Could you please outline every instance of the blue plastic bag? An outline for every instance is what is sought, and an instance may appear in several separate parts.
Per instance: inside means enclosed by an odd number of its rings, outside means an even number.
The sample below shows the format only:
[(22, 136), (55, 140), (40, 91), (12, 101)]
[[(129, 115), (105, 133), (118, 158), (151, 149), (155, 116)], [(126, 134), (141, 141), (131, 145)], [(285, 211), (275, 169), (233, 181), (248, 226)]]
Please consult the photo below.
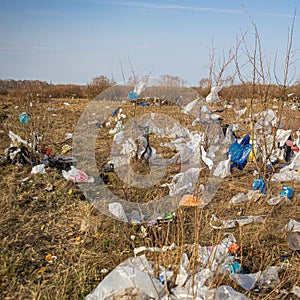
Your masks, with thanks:
[(232, 163), (231, 168), (232, 168), (236, 167), (241, 170), (245, 167), (247, 163), (248, 157), (252, 149), (252, 145), (250, 143), (250, 136), (246, 135), (239, 144), (236, 140), (233, 144), (230, 145), (228, 152), (228, 158), (230, 157)]
[(266, 185), (264, 180), (261, 176), (259, 179), (254, 179), (254, 181), (252, 187), (253, 190), (261, 190), (259, 191), (263, 194), (266, 194)]
[(141, 102), (140, 105), (143, 106), (148, 106), (150, 105), (144, 102)]
[(29, 120), (29, 115), (25, 113), (20, 113), (19, 115), (19, 119), (22, 124), (28, 124)]
[(127, 98), (130, 99), (134, 100), (132, 101), (137, 101), (138, 97), (137, 93), (133, 91), (132, 91), (128, 94)]
[(293, 189), (287, 186), (283, 186), (280, 195), (284, 196), (290, 199), (292, 198), (294, 191)]

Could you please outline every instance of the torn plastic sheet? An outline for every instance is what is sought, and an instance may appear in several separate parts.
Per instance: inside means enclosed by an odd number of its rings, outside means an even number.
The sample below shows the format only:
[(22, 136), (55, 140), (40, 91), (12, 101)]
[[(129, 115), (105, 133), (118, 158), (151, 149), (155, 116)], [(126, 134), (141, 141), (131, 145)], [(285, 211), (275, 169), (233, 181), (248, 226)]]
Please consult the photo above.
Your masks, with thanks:
[(248, 291), (254, 288), (261, 274), (261, 271), (258, 271), (260, 272), (249, 274), (230, 274), (230, 278), (234, 281), (238, 283), (241, 287), (247, 291)]
[(286, 200), (286, 197), (285, 197), (281, 195), (278, 196), (274, 197), (273, 197), (267, 200), (267, 203), (270, 205), (277, 205), (282, 202)]
[(148, 77), (144, 77), (143, 79), (136, 84), (134, 88), (134, 92), (139, 96), (146, 88), (147, 80), (148, 82)]
[(136, 248), (134, 248), (134, 252), (135, 256), (140, 253), (145, 251), (154, 252), (165, 252), (167, 251), (176, 249), (177, 247), (175, 243), (171, 244), (173, 245), (167, 246), (163, 246), (162, 248), (158, 247), (147, 247), (143, 246)]
[(256, 202), (262, 195), (259, 190), (249, 190), (247, 194), (241, 193), (239, 193), (232, 197), (230, 201), (228, 202), (235, 204), (244, 202), (249, 201), (251, 201)]
[(289, 138), (292, 132), (292, 130), (290, 130), (278, 129), (276, 132), (276, 139), (280, 147), (283, 147), (286, 142)]
[(27, 146), (31, 147), (31, 143), (29, 143), (25, 140), (24, 140), (19, 136), (11, 131), (9, 131), (9, 137), (12, 141), (14, 143), (22, 143), (20, 144), (29, 145)]
[(237, 138), (234, 132), (235, 131), (239, 129), (240, 129), (240, 128), (239, 124), (229, 124), (227, 128), (226, 127), (225, 136), (225, 141), (229, 143), (232, 143), (237, 140)]
[(189, 103), (183, 108), (182, 112), (185, 114), (189, 114), (198, 102), (201, 99), (197, 98), (196, 99)]
[(201, 156), (202, 160), (206, 165), (209, 169), (210, 170), (212, 170), (214, 163), (212, 159), (208, 157), (208, 156), (203, 146), (203, 145), (200, 146), (201, 150)]
[(200, 158), (200, 146), (204, 141), (204, 136), (196, 132), (189, 132), (189, 139), (181, 137), (176, 138), (170, 142), (166, 143), (161, 143), (161, 146), (168, 147), (179, 152), (169, 159), (158, 159), (157, 157), (153, 157), (150, 161), (151, 165), (161, 166), (165, 166), (173, 164), (189, 164), (195, 168), (204, 166)]
[(224, 238), (218, 245), (212, 246), (206, 246), (198, 247), (198, 260), (201, 264), (203, 267), (207, 267), (211, 269), (211, 271), (216, 271), (222, 263), (223, 264), (228, 259), (228, 255), (227, 254), (228, 250), (232, 244), (232, 243), (237, 242), (236, 241), (235, 237), (231, 234), (227, 234), (229, 237)]
[[(171, 297), (170, 299), (183, 300), (192, 299), (190, 300), (201, 299), (207, 299), (205, 295), (206, 295), (207, 292), (212, 292), (215, 290), (209, 290), (207, 285), (211, 282), (213, 278), (214, 272), (213, 272), (207, 268), (205, 268), (200, 271), (194, 275), (189, 275), (189, 276), (184, 286), (177, 286), (171, 289)], [(169, 299), (165, 296), (163, 299), (165, 300)], [(173, 295), (174, 297), (173, 299), (172, 297)]]
[[(261, 223), (264, 221), (263, 220), (262, 216), (243, 216), (231, 219), (223, 220), (218, 219), (215, 214), (213, 214), (210, 221), (210, 226), (215, 229), (229, 229), (234, 228), (237, 226), (244, 226), (253, 223)], [(215, 223), (220, 224), (222, 225), (214, 225), (213, 222), (217, 222)]]
[(189, 264), (189, 260), (187, 254), (185, 253), (183, 253), (180, 265), (180, 271), (178, 275), (177, 273), (176, 281), (176, 285), (181, 286), (183, 286), (185, 283), (189, 275), (189, 271), (188, 268)]
[(228, 160), (221, 161), (215, 169), (213, 173), (214, 176), (219, 177), (223, 179), (231, 175), (231, 171), (230, 164), (231, 164), (230, 159), (226, 159)]
[(173, 178), (171, 183), (169, 184), (167, 183), (162, 186), (168, 186), (170, 191), (169, 192), (169, 196), (177, 195), (182, 193), (186, 194), (187, 193), (192, 194), (195, 185), (198, 181), (198, 177), (201, 169), (197, 168), (191, 168), (186, 171), (185, 172), (176, 174)]
[(231, 198), (232, 199), (228, 202), (236, 204), (237, 203), (246, 202), (248, 200), (247, 196), (243, 193), (239, 193), (237, 194)]
[(261, 275), (258, 280), (258, 287), (261, 289), (273, 290), (280, 282), (280, 279), (278, 275), (280, 268), (279, 266), (267, 266), (261, 273)]
[(296, 170), (300, 170), (300, 150), (294, 157), (290, 163), (286, 168), (289, 169)]
[(254, 131), (257, 136), (260, 135), (262, 138), (262, 135), (271, 134), (272, 130), (272, 128), (276, 126), (278, 122), (278, 119), (275, 112), (272, 109), (268, 109), (258, 114), (257, 113), (257, 117), (260, 117), (256, 123), (254, 127)]
[(298, 172), (294, 170), (285, 169), (283, 170), (282, 170), (278, 173), (273, 174), (271, 181), (279, 182), (294, 181), (300, 181), (300, 175)]
[(253, 289), (256, 285), (259, 289), (273, 289), (280, 283), (280, 279), (278, 275), (280, 268), (279, 266), (267, 266), (265, 270), (261, 271), (256, 272), (258, 273), (242, 274), (231, 274), (230, 277), (233, 281), (237, 282), (242, 288), (248, 291)]
[(160, 281), (154, 277), (154, 273), (149, 261), (146, 259), (145, 255), (130, 258), (120, 264), (102, 280), (93, 292), (86, 296), (86, 300), (125, 299), (129, 300), (130, 299), (161, 299), (164, 295), (165, 291), (164, 287)]
[(113, 216), (114, 215), (117, 218), (125, 222), (128, 222), (128, 219), (126, 214), (124, 210), (122, 205), (121, 204), (117, 202), (113, 202), (108, 204), (109, 210)]
[(208, 300), (212, 299), (217, 300), (249, 300), (251, 299), (247, 297), (241, 293), (236, 291), (231, 287), (229, 286), (222, 285), (215, 289), (205, 291), (203, 294), (199, 294), (202, 296), (201, 300), (203, 299)]

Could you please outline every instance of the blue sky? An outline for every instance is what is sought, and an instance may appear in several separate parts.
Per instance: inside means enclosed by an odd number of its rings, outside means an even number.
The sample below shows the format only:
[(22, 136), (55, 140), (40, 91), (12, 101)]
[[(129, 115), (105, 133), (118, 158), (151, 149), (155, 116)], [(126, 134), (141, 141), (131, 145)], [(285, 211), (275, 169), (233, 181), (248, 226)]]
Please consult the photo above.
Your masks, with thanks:
[[(55, 83), (65, 83), (86, 84), (94, 77), (103, 75), (118, 82), (122, 81), (121, 62), (126, 79), (132, 75), (129, 60), (132, 64), (136, 75), (141, 76), (148, 74), (151, 69), (153, 77), (165, 74), (180, 76), (190, 84), (195, 85), (203, 78), (208, 77), (208, 58), (213, 38), (216, 57), (221, 57), (223, 52), (234, 46), (237, 34), (248, 31), (246, 40), (250, 48), (253, 41), (253, 28), (245, 9), (249, 11), (258, 28), (266, 57), (271, 61), (278, 50), (278, 65), (280, 70), (286, 47), (287, 34), (295, 8), (299, 11), (295, 21), (294, 36), (294, 49), (300, 47), (300, 0), (239, 1), (231, 0), (226, 1), (176, 0), (125, 1), (121, 0), (29, 0), (25, 1), (7, 0), (0, 0), (0, 79), (37, 79)], [(299, 66), (300, 50), (294, 57)], [(296, 77), (300, 79), (300, 70), (297, 70)]]

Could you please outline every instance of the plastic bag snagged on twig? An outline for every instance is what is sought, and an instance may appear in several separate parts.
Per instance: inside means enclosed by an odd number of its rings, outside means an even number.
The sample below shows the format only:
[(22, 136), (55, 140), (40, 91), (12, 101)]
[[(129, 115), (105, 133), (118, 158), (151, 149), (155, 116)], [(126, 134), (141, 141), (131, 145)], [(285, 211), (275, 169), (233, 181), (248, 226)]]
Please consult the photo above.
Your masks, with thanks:
[(228, 158), (234, 163), (231, 165), (231, 169), (232, 168), (236, 167), (241, 170), (246, 166), (248, 159), (248, 157), (252, 149), (252, 145), (250, 143), (250, 136), (246, 135), (239, 144), (237, 141), (231, 144), (228, 151)]

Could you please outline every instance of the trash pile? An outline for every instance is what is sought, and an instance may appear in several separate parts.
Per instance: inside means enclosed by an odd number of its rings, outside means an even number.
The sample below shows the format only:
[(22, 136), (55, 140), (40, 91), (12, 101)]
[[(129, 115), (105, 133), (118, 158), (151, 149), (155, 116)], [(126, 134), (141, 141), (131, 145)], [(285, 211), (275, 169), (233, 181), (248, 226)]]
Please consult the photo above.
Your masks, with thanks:
[[(186, 252), (183, 253), (180, 266), (177, 273), (163, 266), (155, 266), (153, 262), (148, 260), (144, 254), (140, 256), (130, 258), (119, 265), (108, 275), (100, 283), (85, 299), (89, 300), (112, 299), (171, 299), (175, 300), (182, 299), (250, 299), (230, 286), (222, 285), (217, 288), (210, 288), (213, 278), (218, 274), (222, 274), (229, 277), (234, 282), (235, 282), (246, 291), (254, 290), (258, 291), (263, 290), (272, 290), (281, 282), (278, 273), (281, 267), (275, 266), (271, 266), (261, 271), (254, 273), (245, 273), (241, 264), (239, 256), (239, 251), (240, 247), (232, 234), (228, 234), (218, 245), (208, 246), (197, 246), (196, 251), (197, 264), (202, 267), (195, 272)], [(172, 251), (176, 246), (170, 249), (148, 248), (141, 249), (145, 251), (165, 251)], [(154, 273), (154, 267), (159, 270), (156, 277)]]

